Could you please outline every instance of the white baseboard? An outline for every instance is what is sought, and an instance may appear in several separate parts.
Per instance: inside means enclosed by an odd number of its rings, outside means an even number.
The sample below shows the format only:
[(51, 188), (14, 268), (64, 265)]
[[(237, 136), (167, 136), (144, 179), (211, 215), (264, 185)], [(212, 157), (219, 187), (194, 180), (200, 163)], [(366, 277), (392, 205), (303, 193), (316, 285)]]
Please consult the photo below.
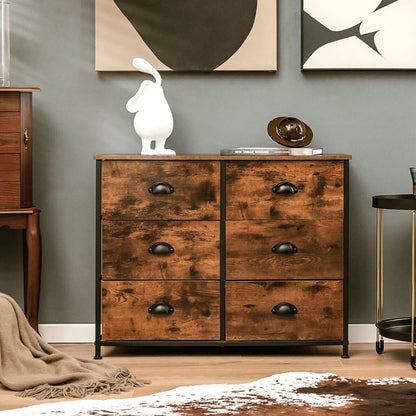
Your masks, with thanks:
[(39, 332), (43, 339), (50, 343), (93, 343), (95, 340), (95, 324), (39, 324)]
[[(39, 331), (41, 335), (47, 342), (54, 343), (93, 343), (95, 339), (95, 328), (94, 324), (39, 324)], [(374, 324), (349, 324), (349, 343), (374, 343), (376, 339), (376, 329)], [(385, 342), (398, 342), (386, 339)]]

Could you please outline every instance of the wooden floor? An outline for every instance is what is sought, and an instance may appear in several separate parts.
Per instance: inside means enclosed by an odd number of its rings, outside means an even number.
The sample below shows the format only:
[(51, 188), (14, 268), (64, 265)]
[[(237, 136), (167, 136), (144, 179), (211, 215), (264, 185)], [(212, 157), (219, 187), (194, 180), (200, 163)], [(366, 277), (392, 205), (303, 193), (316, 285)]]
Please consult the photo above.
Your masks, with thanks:
[[(323, 373), (330, 372), (342, 376), (362, 379), (388, 377), (416, 377), (416, 371), (412, 370), (409, 363), (409, 344), (403, 343), (399, 344), (387, 343), (383, 355), (377, 355), (374, 344), (350, 344), (350, 359), (340, 359), (341, 348), (337, 346), (323, 347), (300, 347), (241, 349), (194, 349), (146, 349), (103, 347), (104, 360), (118, 366), (126, 367), (138, 378), (150, 379), (152, 384), (124, 394), (109, 396), (94, 395), (87, 399), (125, 398), (146, 395), (186, 385), (221, 383), (242, 383), (284, 372), (303, 371)], [(0, 386), (0, 410), (12, 409), (58, 400), (48, 400), (40, 401), (33, 399), (16, 397), (14, 392), (9, 391)], [(92, 344), (58, 344), (54, 347), (73, 356), (85, 358), (93, 358), (94, 348)]]

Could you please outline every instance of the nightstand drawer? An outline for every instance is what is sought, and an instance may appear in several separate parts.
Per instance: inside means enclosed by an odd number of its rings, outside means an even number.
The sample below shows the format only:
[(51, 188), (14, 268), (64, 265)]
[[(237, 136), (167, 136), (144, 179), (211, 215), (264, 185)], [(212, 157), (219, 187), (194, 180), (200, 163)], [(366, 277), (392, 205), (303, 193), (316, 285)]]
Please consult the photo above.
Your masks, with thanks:
[(21, 123), (21, 113), (19, 112), (1, 112), (0, 110), (0, 132), (20, 132), (21, 128), (20, 129)]
[(0, 112), (19, 112), (20, 110), (20, 94), (19, 92), (11, 91), (3, 91), (0, 95)]
[(168, 282), (153, 281), (147, 282), (122, 282), (104, 281), (102, 285), (102, 339), (107, 340), (219, 340), (220, 336), (220, 286), (219, 282), (208, 282), (194, 281), (180, 282), (176, 281)]
[(103, 161), (102, 168), (102, 213), (104, 219), (144, 219), (148, 220), (173, 219), (195, 219), (214, 220), (220, 218), (220, 186), (219, 163), (208, 161), (195, 162), (165, 161), (161, 162), (156, 160), (138, 163), (134, 161)]
[(0, 154), (0, 182), (4, 181), (7, 182), (20, 182), (20, 154)]
[(127, 279), (131, 280), (136, 279), (144, 280), (155, 279), (220, 279), (220, 225), (219, 221), (102, 221), (102, 274), (104, 280)]
[(15, 209), (20, 208), (21, 204), (20, 193), (20, 182), (0, 182), (0, 209)]
[(289, 341), (308, 340), (340, 340), (343, 336), (343, 303), (342, 299), (343, 285), (342, 281), (304, 281), (300, 282), (226, 282), (226, 340), (285, 340)]
[[(20, 142), (20, 134), (18, 133), (1, 133), (0, 131), (0, 153), (20, 153), (21, 149)], [(0, 96), (1, 98), (1, 93)]]
[(258, 221), (248, 220), (250, 221), (227, 221), (226, 228), (227, 241), (226, 252), (227, 280), (310, 279), (342, 279), (344, 274), (343, 249), (343, 220), (292, 220)]
[(227, 219), (342, 219), (344, 206), (343, 161), (281, 161), (273, 164), (266, 162), (241, 162), (227, 163)]

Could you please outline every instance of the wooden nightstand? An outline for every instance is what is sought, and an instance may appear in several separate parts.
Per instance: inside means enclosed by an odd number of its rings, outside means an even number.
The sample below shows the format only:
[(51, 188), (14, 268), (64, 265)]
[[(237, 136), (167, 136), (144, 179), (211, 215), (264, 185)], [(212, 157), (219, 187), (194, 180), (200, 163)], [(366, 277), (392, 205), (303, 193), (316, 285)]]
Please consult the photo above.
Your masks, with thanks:
[(32, 92), (41, 90), (37, 88), (27, 88), (1, 87), (0, 92), (0, 226), (7, 226), (13, 229), (23, 229), (24, 271), (24, 303), (26, 316), (34, 329), (38, 330), (38, 312), (41, 262), (41, 240), (39, 226), (39, 218), (40, 210), (32, 205)]

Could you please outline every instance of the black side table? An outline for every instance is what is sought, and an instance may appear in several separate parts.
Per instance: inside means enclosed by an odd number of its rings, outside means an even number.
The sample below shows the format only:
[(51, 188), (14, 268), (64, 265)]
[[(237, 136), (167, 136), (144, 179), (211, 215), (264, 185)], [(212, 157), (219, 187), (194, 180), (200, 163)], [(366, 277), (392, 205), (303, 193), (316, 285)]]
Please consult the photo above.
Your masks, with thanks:
[[(413, 369), (416, 370), (415, 355), (415, 254), (415, 246), (416, 248), (415, 233), (416, 199), (416, 195), (408, 194), (399, 194), (395, 195), (385, 195), (373, 196), (373, 207), (377, 209), (377, 308), (377, 323), (376, 321), (377, 333), (376, 350), (379, 355), (384, 351), (384, 342), (383, 337), (397, 340), (410, 342), (411, 348), (410, 362)], [(384, 266), (383, 245), (384, 236), (383, 233), (383, 209), (404, 210), (412, 211), (412, 296), (411, 317), (398, 318), (383, 320), (383, 302), (384, 288), (383, 290), (384, 274), (383, 270)]]

